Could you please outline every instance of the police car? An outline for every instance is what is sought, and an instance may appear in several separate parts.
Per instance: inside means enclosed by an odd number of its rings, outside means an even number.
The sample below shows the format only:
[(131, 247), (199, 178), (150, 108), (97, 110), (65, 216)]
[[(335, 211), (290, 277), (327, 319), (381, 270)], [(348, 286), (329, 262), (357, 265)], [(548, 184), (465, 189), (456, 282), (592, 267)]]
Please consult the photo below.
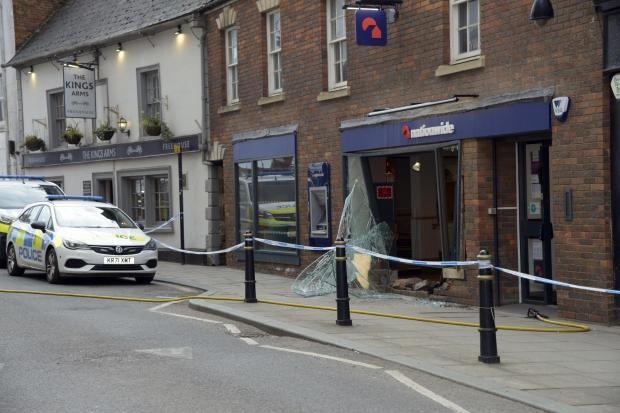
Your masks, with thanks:
[(59, 186), (51, 182), (45, 181), (43, 177), (29, 176), (6, 176), (0, 176), (0, 263), (3, 267), (6, 260), (6, 239), (9, 228), (14, 219), (18, 216), (25, 206), (32, 203), (46, 200), (48, 195), (62, 195), (63, 192)]
[(113, 205), (101, 202), (101, 197), (77, 197), (62, 195), (50, 195), (47, 201), (28, 205), (10, 227), (7, 240), (7, 270), (10, 276), (22, 275), (25, 269), (45, 271), (49, 283), (57, 283), (67, 276), (78, 276), (101, 275), (107, 276), (134, 277), (138, 283), (150, 283), (153, 279), (158, 266), (157, 246), (155, 241), (143, 233), (139, 226), (121, 210)]

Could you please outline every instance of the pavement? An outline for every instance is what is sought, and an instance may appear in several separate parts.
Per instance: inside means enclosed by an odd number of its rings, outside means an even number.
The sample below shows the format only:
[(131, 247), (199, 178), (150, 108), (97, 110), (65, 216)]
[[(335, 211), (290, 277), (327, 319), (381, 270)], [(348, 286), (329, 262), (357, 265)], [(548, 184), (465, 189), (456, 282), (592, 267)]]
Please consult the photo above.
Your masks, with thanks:
[[(497, 340), (501, 364), (489, 365), (478, 362), (479, 348), (479, 334), (476, 328), (455, 326), (352, 314), (353, 327), (336, 326), (336, 312), (237, 302), (191, 300), (190, 306), (195, 309), (242, 321), (273, 333), (299, 337), (371, 355), (544, 410), (554, 412), (589, 413), (620, 412), (620, 327), (588, 324), (593, 331), (585, 333), (545, 333), (498, 331)], [(203, 289), (205, 296), (244, 297), (244, 271), (225, 267), (193, 266), (162, 262), (156, 279)], [(391, 298), (372, 299), (351, 297), (351, 308), (459, 321), (478, 322), (478, 312), (475, 308), (396, 295)], [(293, 279), (275, 275), (256, 273), (258, 299), (284, 301), (305, 305), (335, 306), (335, 296), (303, 298), (290, 291)], [(496, 323), (534, 327), (548, 327), (548, 325), (525, 317), (529, 305), (515, 305), (496, 308)], [(539, 307), (540, 312), (553, 316), (555, 312), (553, 307)]]

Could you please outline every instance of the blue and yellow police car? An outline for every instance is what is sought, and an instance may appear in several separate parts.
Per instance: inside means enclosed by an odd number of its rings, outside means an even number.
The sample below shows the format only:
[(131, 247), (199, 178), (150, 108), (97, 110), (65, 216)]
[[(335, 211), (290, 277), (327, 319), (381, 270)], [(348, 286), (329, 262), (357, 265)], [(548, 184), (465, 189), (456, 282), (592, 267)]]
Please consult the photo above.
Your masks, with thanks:
[(47, 201), (35, 203), (27, 206), (9, 228), (6, 251), (8, 273), (12, 276), (22, 275), (25, 269), (45, 271), (49, 283), (59, 283), (63, 277), (76, 276), (103, 276), (134, 277), (137, 283), (150, 283), (154, 278), (158, 264), (157, 245), (155, 241), (146, 235), (132, 219), (116, 206), (102, 202), (100, 197), (88, 197), (60, 195), (49, 195)]

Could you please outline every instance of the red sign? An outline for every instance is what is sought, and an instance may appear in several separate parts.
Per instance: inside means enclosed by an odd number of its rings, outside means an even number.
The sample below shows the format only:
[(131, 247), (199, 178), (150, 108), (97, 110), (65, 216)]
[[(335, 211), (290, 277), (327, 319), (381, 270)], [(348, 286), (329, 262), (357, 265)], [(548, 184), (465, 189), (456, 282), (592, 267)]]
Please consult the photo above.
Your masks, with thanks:
[(377, 186), (376, 190), (377, 198), (378, 199), (382, 200), (393, 199), (393, 186), (389, 185), (384, 185), (386, 186)]

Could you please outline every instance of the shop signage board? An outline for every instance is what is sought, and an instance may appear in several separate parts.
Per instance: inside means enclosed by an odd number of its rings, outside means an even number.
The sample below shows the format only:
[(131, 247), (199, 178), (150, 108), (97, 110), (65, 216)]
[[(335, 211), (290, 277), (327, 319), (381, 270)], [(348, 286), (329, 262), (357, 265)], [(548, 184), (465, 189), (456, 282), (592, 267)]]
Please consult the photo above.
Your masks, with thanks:
[(358, 10), (355, 15), (356, 17), (356, 41), (359, 46), (385, 46), (387, 43), (387, 18), (384, 10)]
[(175, 145), (179, 146), (183, 152), (195, 152), (200, 150), (200, 135), (190, 135), (167, 140), (159, 139), (146, 141), (112, 145), (91, 146), (72, 150), (54, 151), (23, 155), (23, 167), (28, 168), (43, 166), (81, 163), (86, 162), (116, 160), (175, 154)]
[(63, 66), (63, 73), (64, 95), (65, 118), (72, 118), (96, 119), (97, 115), (96, 104), (95, 71), (90, 69), (79, 67)]
[(551, 127), (551, 104), (542, 100), (537, 101), (519, 102), (488, 107), (462, 112), (425, 117), (408, 121), (381, 122), (381, 123), (344, 128), (341, 135), (341, 146), (343, 154), (367, 150), (386, 148), (404, 147), (412, 145), (430, 144), (467, 139), (488, 138), (549, 131)]
[(91, 196), (92, 194), (92, 181), (88, 180), (84, 181), (83, 182), (83, 195), (86, 196)]
[(377, 199), (382, 200), (388, 200), (393, 199), (393, 186), (389, 185), (384, 185), (380, 186), (377, 186), (376, 191), (376, 193)]

